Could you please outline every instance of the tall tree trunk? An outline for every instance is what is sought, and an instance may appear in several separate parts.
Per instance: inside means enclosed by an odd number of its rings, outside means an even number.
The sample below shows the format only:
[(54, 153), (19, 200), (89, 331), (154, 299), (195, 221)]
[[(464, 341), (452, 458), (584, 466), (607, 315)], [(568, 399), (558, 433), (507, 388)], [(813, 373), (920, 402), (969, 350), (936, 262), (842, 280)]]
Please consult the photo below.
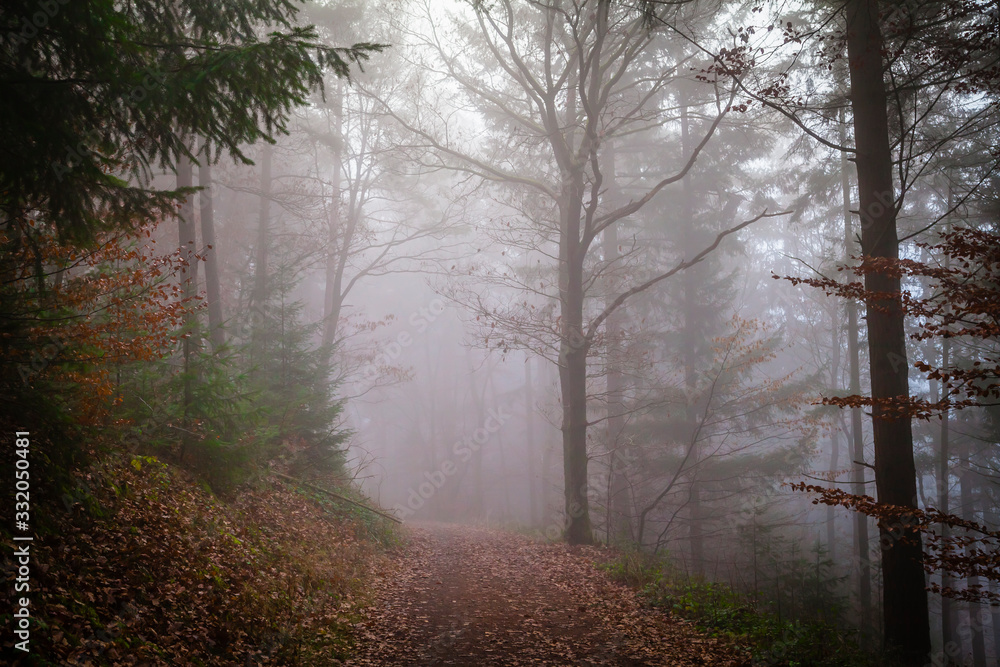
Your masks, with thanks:
[(225, 332), (223, 328), (223, 309), (219, 276), (217, 243), (215, 234), (212, 167), (207, 147), (203, 144), (201, 155), (201, 164), (199, 168), (199, 185), (202, 189), (199, 194), (202, 238), (204, 246), (205, 276), (208, 307), (210, 338), (214, 350), (218, 351), (225, 343)]
[[(185, 300), (197, 296), (198, 268), (197, 231), (194, 213), (194, 195), (188, 195), (180, 207), (180, 214), (178, 220), (179, 242), (180, 251), (185, 263), (181, 271), (182, 293)], [(178, 160), (177, 169), (177, 188), (189, 188), (193, 186), (193, 166), (191, 160), (187, 157), (182, 155)]]
[[(839, 308), (834, 308), (831, 319), (832, 353), (830, 372), (830, 388), (838, 387), (841, 349)], [(827, 515), (826, 519), (828, 556), (832, 562), (837, 563), (836, 514), (836, 508), (832, 506), (827, 506)], [(839, 457), (840, 451), (839, 434), (835, 428), (830, 433), (829, 443), (830, 449), (830, 461), (829, 468), (831, 475), (835, 475), (839, 467)]]
[(255, 263), (255, 277), (253, 297), (255, 306), (263, 311), (268, 295), (268, 256), (270, 213), (270, 205), (272, 197), (272, 166), (273, 146), (266, 142), (262, 148), (259, 205), (259, 215), (257, 233)]
[[(194, 305), (193, 299), (197, 294), (197, 270), (198, 266), (197, 247), (197, 236), (194, 216), (193, 195), (187, 195), (180, 208), (178, 222), (178, 239), (181, 256), (184, 261), (180, 274), (182, 297), (191, 309)], [(194, 381), (192, 363), (192, 358), (197, 350), (196, 336), (197, 322), (196, 314), (192, 311), (186, 315), (184, 325), (185, 333), (182, 345), (183, 359), (183, 412), (186, 423), (190, 417), (193, 401)], [(176, 174), (177, 189), (193, 187), (193, 169), (191, 160), (183, 153), (178, 159)], [(186, 430), (183, 439), (180, 457), (182, 461), (191, 442), (191, 437)]]
[(560, 235), (559, 282), (561, 323), (559, 369), (563, 411), (562, 428), (564, 471), (565, 538), (571, 544), (588, 544), (593, 543), (588, 494), (587, 413), (587, 388), (586, 384), (588, 347), (583, 330), (584, 291), (583, 280), (583, 250), (581, 242), (582, 199), (584, 191), (584, 176), (581, 165), (565, 174), (560, 195)]
[(525, 395), (525, 417), (526, 457), (529, 498), (529, 520), (531, 525), (535, 526), (541, 523), (542, 510), (538, 452), (538, 446), (536, 440), (534, 382), (532, 369), (533, 361), (532, 353), (527, 352), (524, 363)]
[[(950, 411), (945, 409), (941, 421), (938, 448), (937, 495), (938, 509), (945, 514), (950, 513)], [(951, 598), (941, 595), (941, 617), (942, 645), (947, 653), (949, 645), (960, 639), (954, 632), (953, 611)], [(950, 363), (950, 340), (946, 338), (942, 340), (941, 361), (941, 368), (947, 368)], [(941, 588), (951, 588), (953, 579), (947, 569), (941, 569)], [(942, 398), (939, 394), (939, 384), (937, 380), (930, 380), (931, 398), (932, 403)], [(950, 528), (944, 523), (941, 528), (943, 538), (947, 540), (950, 536)], [(949, 191), (948, 211), (952, 208), (951, 199)], [(946, 255), (945, 260), (947, 269), (950, 257)]]
[[(878, 3), (874, 0), (850, 0), (847, 5), (847, 36), (862, 232), (863, 262), (881, 258), (898, 259), (896, 217), (882, 52), (884, 46), (880, 29)], [(910, 416), (896, 416), (887, 402), (909, 400), (908, 371), (899, 278), (886, 271), (866, 271), (863, 278), (869, 295), (867, 305), (871, 383), (872, 387), (876, 485), (879, 501), (903, 507), (916, 507), (917, 492)], [(923, 665), (931, 648), (920, 533), (908, 522), (901, 520), (897, 526), (881, 524), (885, 640), (899, 651), (905, 665)]]
[[(624, 410), (624, 378), (621, 367), (623, 353), (622, 346), (623, 330), (621, 322), (622, 314), (617, 310), (608, 317), (605, 324), (608, 343), (607, 356), (607, 402), (608, 410), (606, 438), (610, 452), (609, 457), (609, 484), (607, 542), (624, 541), (631, 538), (632, 530), (628, 485), (624, 470), (627, 459), (623, 452), (625, 445), (622, 438), (625, 423)], [(617, 251), (617, 235), (613, 225), (605, 233), (605, 244), (614, 246)]]
[(333, 190), (330, 203), (330, 213), (328, 223), (328, 239), (326, 269), (326, 281), (324, 299), (324, 315), (323, 344), (328, 347), (335, 342), (342, 306), (343, 275), (348, 251), (347, 242), (342, 233), (341, 206), (341, 178), (343, 167), (343, 81), (338, 78), (333, 99), (333, 108), (335, 116), (333, 152), (333, 171), (332, 184)]
[(583, 326), (584, 298), (584, 261), (588, 248), (582, 238), (583, 198), (585, 194), (586, 167), (597, 148), (598, 109), (581, 104), (587, 124), (580, 138), (580, 146), (574, 150), (578, 114), (576, 92), (577, 85), (589, 87), (588, 97), (594, 104), (599, 97), (601, 80), (605, 73), (602, 67), (602, 46), (608, 31), (609, 0), (598, 0), (594, 16), (594, 41), (589, 53), (577, 52), (581, 72), (579, 81), (571, 82), (567, 91), (564, 148), (557, 152), (562, 178), (558, 202), (560, 218), (559, 241), (559, 290), (561, 315), (559, 364), (563, 412), (562, 426), (564, 466), (565, 538), (570, 544), (589, 544), (593, 542), (588, 493), (587, 414), (587, 360), (589, 341), (585, 338)]
[[(700, 448), (697, 435), (698, 423), (696, 400), (696, 337), (705, 333), (699, 331), (701, 323), (696, 314), (696, 278), (694, 270), (687, 270), (682, 277), (683, 294), (682, 298), (683, 328), (681, 334), (686, 396), (685, 416), (686, 428), (691, 448), (690, 459), (694, 464), (690, 473), (689, 526), (689, 538), (693, 572), (699, 576), (704, 575), (704, 544), (702, 524), (701, 488), (698, 478), (697, 463), (700, 459)], [(682, 229), (683, 256), (688, 257), (695, 253), (693, 209), (690, 172), (682, 180), (680, 225)], [(682, 153), (687, 156), (691, 153), (690, 124), (686, 91), (681, 92), (681, 131)]]
[[(968, 439), (958, 438), (959, 468), (959, 487), (962, 519), (977, 521), (977, 505), (974, 493)], [(974, 667), (986, 667), (985, 643), (983, 629), (982, 608), (978, 603), (968, 602), (968, 609), (970, 630)], [(942, 367), (947, 368), (950, 361), (950, 341), (946, 337), (942, 342)], [(975, 590), (980, 587), (979, 576), (967, 576), (966, 584), (969, 589)], [(942, 437), (946, 437), (945, 426), (950, 420), (950, 411), (946, 410), (942, 418)], [(971, 545), (966, 545), (965, 552), (967, 558), (972, 558)]]
[(252, 335), (254, 343), (252, 349), (254, 356), (253, 362), (258, 364), (266, 346), (264, 338), (265, 321), (268, 293), (268, 255), (270, 216), (270, 205), (272, 197), (272, 164), (273, 146), (268, 143), (263, 143), (260, 164), (260, 180), (259, 213), (255, 254), (255, 266), (253, 296), (252, 297), (254, 318)]
[(587, 408), (587, 347), (582, 328), (583, 306), (584, 301), (582, 259), (578, 256), (579, 241), (580, 209), (578, 205), (568, 207), (577, 211), (567, 216), (570, 228), (566, 256), (562, 260), (565, 287), (561, 290), (562, 321), (560, 351), (560, 382), (563, 401), (563, 420), (562, 424), (564, 465), (565, 537), (570, 544), (589, 544), (593, 542), (588, 497)]
[[(552, 432), (547, 429), (545, 435), (542, 439), (541, 492), (541, 507), (544, 516), (551, 516), (557, 514), (558, 500), (556, 493), (557, 487), (554, 483), (555, 477), (552, 473), (557, 452), (557, 441)], [(557, 364), (545, 363), (543, 369), (542, 387), (545, 395), (550, 397), (560, 390), (559, 383), (559, 368)]]
[[(621, 437), (624, 429), (624, 377), (622, 372), (623, 354), (623, 328), (624, 310), (618, 309), (611, 313), (605, 322), (606, 344), (606, 401), (607, 407), (606, 440), (609, 455), (606, 543), (623, 542), (631, 537), (631, 522), (627, 481), (624, 474), (625, 458), (622, 454), (624, 444)], [(619, 191), (616, 186), (615, 157), (613, 146), (610, 142), (607, 146), (605, 173), (606, 198), (612, 208), (620, 203)], [(604, 262), (610, 265), (620, 259), (617, 225), (610, 225), (602, 234)], [(616, 272), (612, 270), (605, 308), (615, 299), (620, 281), (615, 278)]]
[[(945, 514), (950, 513), (950, 499), (949, 495), (950, 475), (949, 457), (950, 453), (950, 418), (949, 411), (945, 411), (941, 423), (939, 442), (937, 479), (938, 487), (938, 496), (937, 500), (940, 511)], [(954, 632), (952, 603), (948, 596), (941, 596), (941, 618), (942, 646), (946, 648), (956, 640)], [(943, 569), (941, 573), (941, 588), (949, 588), (953, 585), (950, 573)], [(942, 525), (942, 536), (946, 539), (950, 536), (950, 531), (947, 525)], [(948, 353), (943, 350), (942, 355), (942, 368), (946, 368)], [(943, 345), (949, 345), (946, 338)], [(932, 396), (932, 402), (936, 400), (936, 396)], [(933, 384), (938, 385), (935, 380)]]
[[(868, 518), (859, 512), (854, 515), (854, 546), (858, 562), (858, 600), (860, 608), (860, 622), (862, 645), (867, 644), (872, 623), (871, 574)], [(849, 394), (861, 395), (860, 371), (860, 355), (858, 305), (854, 299), (846, 301), (849, 375)], [(863, 436), (862, 411), (860, 407), (850, 409), (850, 450), (853, 461), (851, 478), (853, 493), (865, 493), (864, 441)], [(851, 257), (853, 244), (853, 226), (851, 208), (851, 194), (847, 155), (841, 152), (841, 178), (843, 209), (845, 257)], [(841, 110), (841, 144), (846, 144), (845, 117)]]

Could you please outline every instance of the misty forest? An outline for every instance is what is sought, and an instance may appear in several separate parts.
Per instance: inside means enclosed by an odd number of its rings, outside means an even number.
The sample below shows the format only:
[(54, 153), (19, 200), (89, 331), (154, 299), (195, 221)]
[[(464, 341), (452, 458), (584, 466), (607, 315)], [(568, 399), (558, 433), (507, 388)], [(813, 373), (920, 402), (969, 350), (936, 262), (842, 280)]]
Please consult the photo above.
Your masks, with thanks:
[(4, 0), (0, 15), (0, 414), (2, 433), (3, 651), (13, 665), (630, 665), (985, 667), (1000, 664), (1000, 11), (994, 0)]

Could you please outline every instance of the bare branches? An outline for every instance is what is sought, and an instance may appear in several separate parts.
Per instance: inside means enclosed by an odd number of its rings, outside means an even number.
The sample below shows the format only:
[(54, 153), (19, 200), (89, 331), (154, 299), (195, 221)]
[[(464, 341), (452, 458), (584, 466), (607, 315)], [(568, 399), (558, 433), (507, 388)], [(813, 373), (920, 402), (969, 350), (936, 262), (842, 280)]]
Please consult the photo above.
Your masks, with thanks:
[(730, 105), (735, 95), (735, 90), (730, 95), (729, 104), (717, 114), (709, 128), (694, 149), (681, 170), (672, 175), (661, 180), (646, 192), (641, 198), (631, 201), (627, 204), (595, 220), (588, 236), (584, 240), (584, 245), (589, 244), (596, 236), (609, 226), (638, 211), (650, 201), (666, 186), (681, 180), (690, 172), (702, 150), (709, 142), (727, 113)]
[(763, 219), (782, 216), (791, 214), (792, 210), (776, 213), (769, 213), (765, 211), (752, 218), (719, 233), (711, 244), (702, 250), (690, 260), (682, 260), (673, 268), (650, 279), (622, 293), (616, 298), (595, 318), (591, 322), (585, 336), (586, 341), (591, 341), (600, 325), (616, 310), (624, 304), (628, 299), (673, 276), (701, 262), (718, 247), (724, 238), (741, 230)]

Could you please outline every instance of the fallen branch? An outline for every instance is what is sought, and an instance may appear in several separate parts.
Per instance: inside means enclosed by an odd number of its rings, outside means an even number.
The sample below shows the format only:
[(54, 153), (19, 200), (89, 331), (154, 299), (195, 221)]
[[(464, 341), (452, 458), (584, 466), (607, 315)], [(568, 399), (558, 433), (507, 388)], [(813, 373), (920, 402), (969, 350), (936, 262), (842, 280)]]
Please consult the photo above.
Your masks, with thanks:
[(308, 488), (362, 508), (392, 521), (398, 524), (402, 525), (402, 520), (383, 512), (328, 490), (282, 473), (272, 472), (272, 474)]

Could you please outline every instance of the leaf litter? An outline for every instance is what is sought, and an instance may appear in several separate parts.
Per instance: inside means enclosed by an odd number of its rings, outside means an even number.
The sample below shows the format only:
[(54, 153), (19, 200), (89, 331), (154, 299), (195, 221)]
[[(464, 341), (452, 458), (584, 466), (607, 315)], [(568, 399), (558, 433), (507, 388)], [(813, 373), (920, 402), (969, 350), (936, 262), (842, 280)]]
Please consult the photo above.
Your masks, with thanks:
[(346, 664), (361, 667), (376, 665), (656, 665), (741, 667), (750, 664), (746, 654), (731, 642), (699, 632), (691, 624), (646, 606), (637, 592), (612, 580), (595, 565), (610, 558), (607, 549), (543, 543), (521, 535), (486, 528), (438, 524), (408, 524), (408, 544), (396, 553), (391, 567), (376, 578), (372, 592), (374, 603), (355, 627), (357, 656)]

